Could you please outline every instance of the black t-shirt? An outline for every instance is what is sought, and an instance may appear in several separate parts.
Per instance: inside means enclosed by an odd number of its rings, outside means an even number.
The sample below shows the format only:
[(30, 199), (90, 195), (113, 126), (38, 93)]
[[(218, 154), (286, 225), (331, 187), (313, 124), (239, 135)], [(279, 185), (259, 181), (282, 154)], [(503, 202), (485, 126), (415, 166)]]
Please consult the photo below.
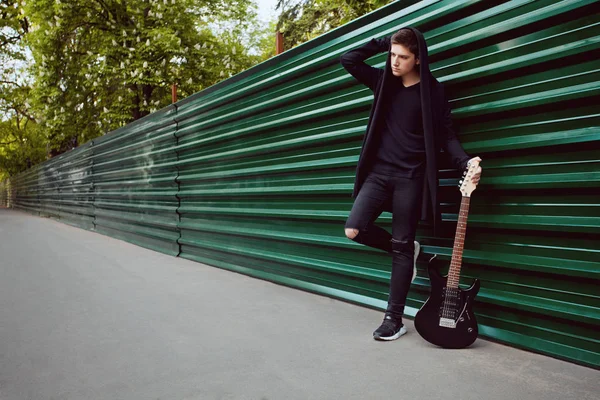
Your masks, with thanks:
[(380, 134), (379, 147), (375, 164), (372, 169), (375, 172), (390, 175), (410, 178), (423, 175), (425, 163), (425, 148), (420, 97), (420, 83), (407, 87), (403, 87), (402, 78), (392, 79), (391, 86), (387, 93), (384, 106), (385, 112), (385, 123), (380, 125)]

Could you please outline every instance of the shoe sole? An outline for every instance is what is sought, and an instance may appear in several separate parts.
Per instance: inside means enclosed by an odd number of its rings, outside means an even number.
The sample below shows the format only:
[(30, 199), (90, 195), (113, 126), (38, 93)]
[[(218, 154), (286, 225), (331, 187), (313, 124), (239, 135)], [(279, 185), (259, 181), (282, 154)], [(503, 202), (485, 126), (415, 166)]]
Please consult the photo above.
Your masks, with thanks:
[(420, 246), (419, 242), (415, 241), (414, 242), (414, 251), (413, 274), (411, 282), (413, 282), (415, 279), (417, 275), (417, 270), (416, 266), (417, 260), (420, 250)]
[(405, 327), (402, 327), (396, 334), (392, 336), (386, 337), (375, 335), (372, 337), (376, 340), (381, 341), (390, 341), (395, 340), (407, 333), (407, 331)]

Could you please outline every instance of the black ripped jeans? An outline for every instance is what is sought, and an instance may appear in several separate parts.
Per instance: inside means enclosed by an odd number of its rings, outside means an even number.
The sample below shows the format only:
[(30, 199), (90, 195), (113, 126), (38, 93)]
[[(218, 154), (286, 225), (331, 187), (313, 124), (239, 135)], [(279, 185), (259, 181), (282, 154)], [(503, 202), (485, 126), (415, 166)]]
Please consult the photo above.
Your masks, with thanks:
[[(392, 267), (387, 312), (399, 318), (403, 315), (407, 296), (411, 282), (413, 270), (414, 244), (415, 235), (421, 210), (422, 193), (424, 177), (412, 178), (403, 178), (384, 175), (371, 172), (366, 179), (356, 198), (344, 228), (358, 230), (358, 234), (353, 240), (359, 243), (386, 251), (392, 254)], [(392, 204), (392, 234), (373, 223), (382, 212), (384, 204), (390, 200)]]

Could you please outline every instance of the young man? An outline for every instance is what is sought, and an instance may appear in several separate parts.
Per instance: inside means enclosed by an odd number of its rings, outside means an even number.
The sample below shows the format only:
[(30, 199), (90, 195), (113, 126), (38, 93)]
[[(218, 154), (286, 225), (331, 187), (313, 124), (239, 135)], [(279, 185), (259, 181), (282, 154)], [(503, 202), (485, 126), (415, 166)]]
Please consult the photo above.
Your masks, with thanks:
[[(470, 158), (464, 151), (453, 131), (450, 108), (442, 86), (430, 72), (426, 45), (423, 35), (416, 29), (408, 27), (401, 29), (390, 38), (372, 39), (362, 46), (341, 55), (340, 62), (349, 73), (374, 92), (374, 100), (357, 167), (354, 193), (355, 201), (345, 226), (346, 236), (354, 241), (389, 252), (393, 256), (388, 304), (382, 325), (372, 333), (375, 340), (395, 340), (407, 332), (402, 321), (408, 291), (416, 273), (416, 262), (420, 245), (414, 240), (419, 217), (432, 220), (436, 233), (440, 218), (437, 196), (438, 179), (436, 157), (441, 148), (461, 172), (467, 167)], [(384, 70), (369, 66), (363, 61), (380, 52), (389, 52)], [(392, 234), (373, 223), (383, 211), (392, 211)], [(479, 168), (473, 178), (473, 183), (478, 183), (481, 172)]]

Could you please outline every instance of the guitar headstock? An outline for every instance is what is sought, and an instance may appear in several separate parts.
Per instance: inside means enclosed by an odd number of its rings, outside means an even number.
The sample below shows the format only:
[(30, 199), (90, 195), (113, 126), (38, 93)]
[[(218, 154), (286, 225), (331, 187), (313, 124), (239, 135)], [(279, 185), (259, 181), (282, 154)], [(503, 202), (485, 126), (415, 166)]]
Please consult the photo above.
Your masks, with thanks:
[(461, 192), (464, 197), (470, 197), (471, 193), (476, 189), (477, 184), (472, 182), (472, 178), (476, 171), (479, 166), (479, 162), (476, 158), (469, 161), (467, 168), (463, 173), (463, 178), (459, 182), (459, 188)]

